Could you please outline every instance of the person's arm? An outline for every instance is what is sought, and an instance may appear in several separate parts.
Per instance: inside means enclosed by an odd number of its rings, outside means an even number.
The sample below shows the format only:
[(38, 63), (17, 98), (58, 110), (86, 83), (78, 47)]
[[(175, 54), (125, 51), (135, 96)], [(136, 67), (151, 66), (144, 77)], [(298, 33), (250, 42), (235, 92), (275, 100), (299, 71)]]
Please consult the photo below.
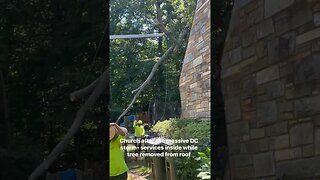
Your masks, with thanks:
[(133, 127), (136, 127), (136, 124), (137, 120), (134, 120), (133, 125)]
[(127, 136), (128, 132), (126, 128), (122, 127), (121, 128), (118, 124), (114, 123), (110, 123), (110, 126), (115, 126), (117, 129), (120, 135), (125, 136)]
[(142, 135), (145, 135), (145, 130), (144, 126), (142, 126), (143, 132), (142, 130)]

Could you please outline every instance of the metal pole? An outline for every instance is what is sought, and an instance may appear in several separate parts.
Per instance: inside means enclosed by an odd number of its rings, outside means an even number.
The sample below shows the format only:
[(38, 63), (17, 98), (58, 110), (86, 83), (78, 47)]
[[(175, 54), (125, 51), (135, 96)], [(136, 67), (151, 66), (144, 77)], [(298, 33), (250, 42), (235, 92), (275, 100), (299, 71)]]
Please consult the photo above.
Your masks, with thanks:
[(161, 37), (165, 35), (164, 33), (156, 33), (152, 34), (136, 34), (120, 35), (110, 35), (110, 40), (119, 39), (125, 39), (140, 38), (152, 38)]

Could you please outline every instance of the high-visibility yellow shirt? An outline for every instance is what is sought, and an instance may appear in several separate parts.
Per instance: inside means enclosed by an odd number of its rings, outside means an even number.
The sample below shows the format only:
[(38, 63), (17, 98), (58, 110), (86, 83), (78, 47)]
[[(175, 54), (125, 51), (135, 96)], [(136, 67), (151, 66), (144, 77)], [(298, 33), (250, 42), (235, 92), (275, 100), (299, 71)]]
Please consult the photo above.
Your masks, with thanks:
[(134, 132), (135, 130), (134, 135), (136, 137), (140, 137), (144, 135), (145, 134), (145, 130), (143, 125), (136, 125), (135, 121), (134, 123), (133, 125), (134, 129)]
[(115, 140), (110, 142), (110, 151), (109, 155), (110, 159), (110, 166), (109, 173), (110, 171), (110, 176), (117, 176), (122, 174), (128, 171), (129, 170), (124, 158), (124, 153), (121, 149), (121, 145), (120, 140), (121, 139), (125, 137), (119, 135)]

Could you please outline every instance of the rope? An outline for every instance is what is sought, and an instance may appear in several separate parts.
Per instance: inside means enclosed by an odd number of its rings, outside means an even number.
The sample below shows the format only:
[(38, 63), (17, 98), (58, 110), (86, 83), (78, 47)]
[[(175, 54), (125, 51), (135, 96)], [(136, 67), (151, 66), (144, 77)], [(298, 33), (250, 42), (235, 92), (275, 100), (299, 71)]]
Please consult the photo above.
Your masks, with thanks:
[(166, 59), (165, 68), (165, 101), (164, 110), (161, 118), (162, 120), (164, 116), (166, 111), (167, 99), (167, 93), (168, 95), (167, 86), (167, 77), (168, 79), (167, 70), (167, 66), (168, 64)]

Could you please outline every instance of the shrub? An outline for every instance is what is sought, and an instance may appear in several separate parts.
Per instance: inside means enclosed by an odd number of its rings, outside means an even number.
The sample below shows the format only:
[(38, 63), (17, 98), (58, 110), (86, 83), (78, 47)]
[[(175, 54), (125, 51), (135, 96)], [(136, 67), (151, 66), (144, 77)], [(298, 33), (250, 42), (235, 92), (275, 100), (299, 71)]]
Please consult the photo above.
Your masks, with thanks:
[(186, 139), (193, 138), (193, 139), (197, 138), (198, 142), (197, 146), (199, 147), (199, 152), (192, 152), (191, 157), (187, 158), (176, 158), (175, 162), (178, 172), (179, 179), (183, 180), (198, 179), (204, 179), (210, 176), (210, 165), (205, 161), (210, 161), (210, 157), (205, 154), (207, 147), (210, 147), (210, 123), (211, 122), (197, 119), (168, 119), (170, 120), (160, 121), (153, 126), (152, 131), (157, 133), (161, 136), (166, 138), (179, 139), (179, 138)]
[(204, 151), (209, 145), (210, 147), (210, 137), (211, 139), (210, 132), (210, 126), (209, 122), (205, 121), (198, 123), (189, 123), (185, 128), (186, 133), (185, 133), (188, 137), (186, 138), (196, 138), (198, 139), (198, 143), (197, 145), (201, 151)]
[(207, 148), (207, 150), (203, 152), (198, 152), (198, 158), (197, 156), (196, 160), (201, 162), (201, 167), (196, 170), (199, 171), (199, 172), (197, 176), (198, 177), (202, 179), (211, 179), (211, 161), (210, 157), (211, 149), (209, 148)]
[(177, 129), (177, 125), (175, 124), (177, 124), (175, 119), (168, 119), (170, 120), (159, 121), (151, 128), (152, 132), (154, 132), (158, 134), (163, 137), (168, 138), (173, 138), (172, 135), (173, 132)]

